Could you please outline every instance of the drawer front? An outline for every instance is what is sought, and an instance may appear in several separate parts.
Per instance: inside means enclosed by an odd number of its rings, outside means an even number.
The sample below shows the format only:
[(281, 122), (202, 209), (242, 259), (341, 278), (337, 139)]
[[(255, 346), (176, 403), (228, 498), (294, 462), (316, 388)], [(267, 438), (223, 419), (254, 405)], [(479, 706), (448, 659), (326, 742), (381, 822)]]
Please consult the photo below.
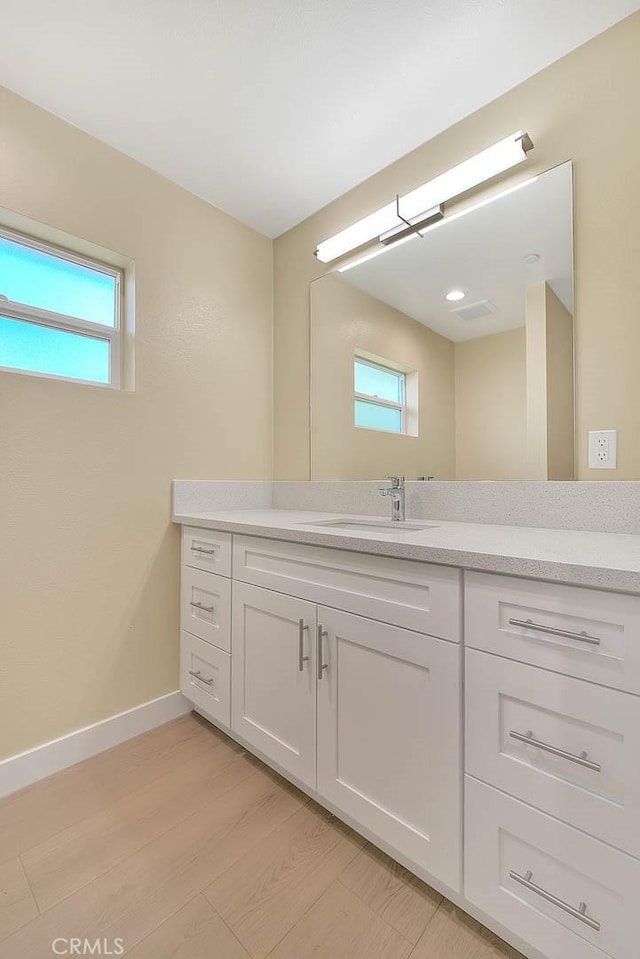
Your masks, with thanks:
[(230, 726), (230, 703), (231, 659), (230, 655), (217, 648), (182, 630), (181, 637), (181, 690), (184, 696), (210, 717), (226, 727)]
[(188, 527), (183, 527), (182, 536), (182, 564), (187, 566), (231, 577), (231, 550), (232, 538), (231, 534), (207, 529)]
[(456, 569), (397, 559), (251, 537), (235, 536), (233, 546), (233, 576), (237, 579), (314, 602), (456, 642), (460, 642), (461, 604), (461, 572)]
[(496, 657), (481, 651), (466, 649), (466, 771), (475, 776), (583, 830), (640, 857), (640, 697)]
[(465, 892), (467, 899), (536, 948), (548, 959), (603, 959), (602, 952), (618, 959), (638, 959), (637, 921), (640, 868), (639, 861), (470, 777), (466, 777), (465, 818)]
[(496, 575), (471, 572), (465, 574), (465, 642), (470, 646), (614, 688), (640, 693), (640, 597), (617, 594), (568, 586), (528, 581)]
[(231, 579), (188, 567), (182, 567), (181, 578), (181, 628), (226, 651), (230, 652), (231, 592)]

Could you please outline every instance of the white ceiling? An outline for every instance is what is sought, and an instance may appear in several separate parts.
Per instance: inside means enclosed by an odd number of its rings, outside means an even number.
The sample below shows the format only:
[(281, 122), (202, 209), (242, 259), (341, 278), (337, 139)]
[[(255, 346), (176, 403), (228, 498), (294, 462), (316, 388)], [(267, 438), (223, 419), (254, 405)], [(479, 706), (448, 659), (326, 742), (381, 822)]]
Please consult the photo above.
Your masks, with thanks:
[(0, 0), (0, 83), (139, 160), (269, 236), (280, 234), (353, 186), (640, 7), (640, 0), (54, 0)]
[[(525, 295), (527, 285), (547, 281), (569, 311), (573, 313), (572, 183), (571, 163), (566, 163), (543, 174), (526, 186), (455, 219), (445, 219), (421, 238), (417, 237), (341, 274), (342, 279), (399, 310), (453, 341), (468, 340), (520, 327), (525, 324)], [(452, 310), (487, 299), (496, 309), (495, 315), (480, 319), (460, 319)], [(464, 299), (456, 303), (447, 302), (444, 295), (455, 288), (466, 294)], [(536, 253), (540, 260), (534, 264), (525, 264), (523, 257)]]

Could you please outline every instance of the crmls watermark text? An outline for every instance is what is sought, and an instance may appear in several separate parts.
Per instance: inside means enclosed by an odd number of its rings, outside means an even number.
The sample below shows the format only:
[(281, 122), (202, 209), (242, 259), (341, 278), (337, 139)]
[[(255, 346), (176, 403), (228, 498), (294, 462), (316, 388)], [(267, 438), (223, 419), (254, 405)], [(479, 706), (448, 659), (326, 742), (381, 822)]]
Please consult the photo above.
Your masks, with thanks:
[(122, 956), (124, 952), (124, 941), (121, 937), (110, 940), (104, 938), (92, 939), (73, 937), (69, 938), (59, 937), (52, 941), (51, 945), (52, 953), (56, 956), (94, 956), (107, 957)]

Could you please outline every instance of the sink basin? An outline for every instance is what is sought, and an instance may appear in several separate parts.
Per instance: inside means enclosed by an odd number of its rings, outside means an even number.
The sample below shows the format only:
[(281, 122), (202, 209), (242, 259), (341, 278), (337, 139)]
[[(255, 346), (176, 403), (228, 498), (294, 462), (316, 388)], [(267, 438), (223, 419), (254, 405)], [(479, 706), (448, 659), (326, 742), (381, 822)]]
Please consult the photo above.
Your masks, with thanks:
[(361, 531), (398, 533), (403, 532), (412, 532), (436, 528), (436, 526), (405, 521), (365, 520), (347, 518), (343, 520), (337, 519), (318, 521), (298, 525), (316, 526), (339, 529)]

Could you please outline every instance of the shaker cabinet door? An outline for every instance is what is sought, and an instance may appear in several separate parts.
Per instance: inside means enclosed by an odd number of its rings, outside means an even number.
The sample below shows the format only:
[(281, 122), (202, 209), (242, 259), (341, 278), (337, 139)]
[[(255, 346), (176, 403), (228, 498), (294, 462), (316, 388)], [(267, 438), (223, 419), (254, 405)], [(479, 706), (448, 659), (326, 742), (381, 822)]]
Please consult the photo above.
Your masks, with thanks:
[(460, 647), (456, 644), (320, 606), (318, 613), (317, 685), (318, 691), (318, 792), (345, 815), (422, 869), (458, 891), (461, 886), (461, 682)]
[(305, 601), (243, 583), (233, 582), (232, 672), (232, 730), (292, 777), (314, 789), (316, 784), (316, 718), (315, 645), (316, 606)]

